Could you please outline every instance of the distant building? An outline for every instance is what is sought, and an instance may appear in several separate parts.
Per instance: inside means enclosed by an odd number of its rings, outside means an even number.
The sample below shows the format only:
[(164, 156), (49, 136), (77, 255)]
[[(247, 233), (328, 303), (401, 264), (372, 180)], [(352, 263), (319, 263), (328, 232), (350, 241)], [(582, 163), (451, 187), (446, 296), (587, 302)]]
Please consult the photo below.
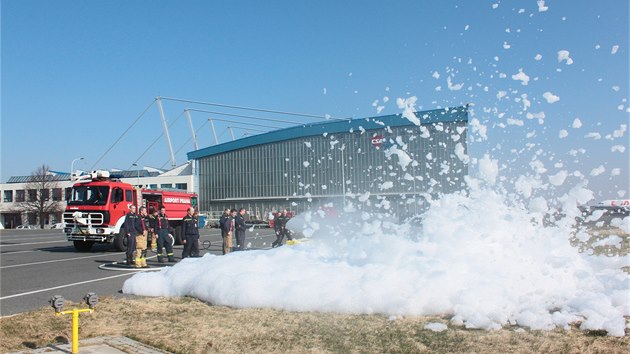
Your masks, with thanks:
[(420, 126), (399, 115), (393, 115), (351, 120), (338, 120), (295, 126), (208, 147), (188, 153), (188, 159), (196, 160), (199, 177), (199, 209), (215, 219), (225, 208), (246, 208), (253, 218), (266, 219), (270, 211), (285, 208), (297, 213), (312, 207), (326, 207), (332, 202), (338, 209), (347, 201), (360, 201), (362, 206), (389, 211), (400, 216), (411, 215), (423, 207), (424, 196), (440, 193), (449, 193), (464, 188), (464, 178), (468, 173), (466, 160), (468, 115), (467, 106), (455, 108), (416, 112)]
[[(13, 176), (5, 183), (0, 184), (0, 223), (6, 228), (14, 228), (22, 224), (39, 225), (39, 220), (36, 214), (22, 211), (20, 204), (29, 200), (35, 191), (28, 189), (31, 184), (31, 176)], [(163, 171), (151, 168), (147, 168), (136, 170), (111, 170), (114, 174), (122, 176), (121, 180), (132, 185), (151, 189), (168, 188), (185, 190), (191, 192), (196, 189), (195, 177), (193, 173), (192, 163), (187, 163), (168, 171)], [(62, 207), (65, 208), (66, 202), (70, 195), (74, 182), (70, 180), (70, 173), (58, 172), (51, 172), (53, 188), (44, 192), (51, 200), (60, 202)], [(62, 212), (49, 214), (44, 223), (49, 227), (62, 221)]]

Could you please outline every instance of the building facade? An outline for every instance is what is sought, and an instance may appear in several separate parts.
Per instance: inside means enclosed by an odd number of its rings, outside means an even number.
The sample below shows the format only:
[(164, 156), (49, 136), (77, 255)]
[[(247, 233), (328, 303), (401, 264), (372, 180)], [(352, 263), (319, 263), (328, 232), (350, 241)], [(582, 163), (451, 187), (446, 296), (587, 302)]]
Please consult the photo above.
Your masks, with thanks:
[(227, 208), (246, 208), (253, 219), (265, 219), (269, 212), (286, 208), (296, 213), (311, 208), (340, 208), (350, 203), (361, 209), (374, 209), (402, 216), (412, 215), (422, 208), (426, 196), (464, 189), (464, 177), (468, 173), (466, 157), (467, 147), (466, 143), (468, 115), (467, 107), (456, 107), (415, 113), (421, 123), (417, 125), (400, 115), (395, 115), (301, 125), (245, 138), (190, 152), (187, 158), (196, 160), (198, 165), (200, 210), (207, 213), (211, 219)]

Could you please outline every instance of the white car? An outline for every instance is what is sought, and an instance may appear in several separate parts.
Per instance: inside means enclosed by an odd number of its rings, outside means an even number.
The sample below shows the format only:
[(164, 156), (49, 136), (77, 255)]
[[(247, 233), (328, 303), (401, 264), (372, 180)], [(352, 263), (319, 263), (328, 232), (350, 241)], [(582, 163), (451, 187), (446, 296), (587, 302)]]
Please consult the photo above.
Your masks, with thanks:
[(16, 227), (16, 229), (21, 230), (32, 230), (37, 229), (37, 227), (32, 225), (20, 225)]
[(63, 229), (65, 227), (65, 223), (56, 223), (51, 226), (51, 229)]

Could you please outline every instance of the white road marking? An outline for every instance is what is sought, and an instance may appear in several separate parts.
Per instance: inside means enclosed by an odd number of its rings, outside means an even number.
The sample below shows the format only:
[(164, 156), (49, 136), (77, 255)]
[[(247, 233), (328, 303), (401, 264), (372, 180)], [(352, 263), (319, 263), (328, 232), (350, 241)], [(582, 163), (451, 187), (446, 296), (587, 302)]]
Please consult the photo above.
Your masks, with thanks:
[[(37, 290), (23, 293), (0, 297), (0, 300), (3, 300), (11, 298), (34, 294), (63, 288), (90, 283), (121, 277), (130, 275), (130, 273), (124, 273), (126, 274), (121, 274), (102, 278), (94, 279), (86, 281), (68, 284), (50, 288)], [(141, 271), (143, 270), (138, 270)]]
[(0, 238), (13, 237), (31, 237), (52, 236), (63, 236), (66, 234), (62, 232), (56, 233), (58, 232), (50, 233), (42, 233), (22, 234), (23, 235), (17, 234), (8, 234), (5, 232), (0, 233)]
[(119, 253), (114, 253), (106, 255), (104, 254), (95, 255), (91, 256), (77, 257), (65, 259), (53, 260), (46, 261), (36, 262), (21, 264), (2, 266), (0, 266), (0, 269), (11, 268), (26, 266), (32, 265), (36, 265), (50, 263), (54, 263), (75, 260), (91, 258), (100, 257), (111, 255), (116, 255), (125, 253), (123, 252), (117, 252)]
[(41, 250), (25, 250), (23, 251), (10, 251), (0, 252), (1, 255), (9, 255), (23, 253), (40, 252), (44, 252)]
[[(160, 267), (155, 267), (155, 266), (148, 268), (137, 268), (133, 267), (125, 268), (109, 268), (109, 266), (121, 264), (122, 265), (124, 265), (124, 263), (112, 262), (110, 263), (103, 264), (98, 266), (98, 268), (102, 270), (115, 271), (136, 271), (140, 270), (145, 271), (158, 271), (169, 266), (165, 265)], [(157, 257), (157, 254), (156, 256), (146, 258), (148, 259)]]
[(27, 242), (36, 242), (40, 240), (49, 240), (47, 241), (54, 240), (67, 240), (66, 238), (50, 237), (39, 237), (37, 238), (32, 238), (28, 239), (22, 238), (16, 238), (10, 239), (4, 238), (0, 238), (0, 242), (3, 243)]
[(0, 245), (0, 247), (18, 246), (27, 245), (40, 244), (55, 243), (66, 242), (70, 242), (66, 240), (61, 240), (59, 241), (51, 241), (39, 242), (21, 243), (4, 245)]

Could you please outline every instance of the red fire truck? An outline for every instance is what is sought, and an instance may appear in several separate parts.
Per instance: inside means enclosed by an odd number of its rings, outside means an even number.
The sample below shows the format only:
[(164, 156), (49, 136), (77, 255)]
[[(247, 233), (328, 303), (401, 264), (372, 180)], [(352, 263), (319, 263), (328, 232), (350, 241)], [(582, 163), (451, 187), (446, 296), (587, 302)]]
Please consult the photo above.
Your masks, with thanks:
[(175, 235), (176, 243), (181, 243), (181, 220), (190, 206), (197, 207), (197, 195), (183, 191), (143, 189), (136, 188), (105, 171), (95, 171), (78, 179), (72, 189), (63, 218), (65, 223), (64, 233), (78, 251), (89, 251), (95, 243), (112, 243), (117, 250), (125, 251), (127, 247), (127, 241), (124, 236), (123, 223), (131, 205), (146, 206), (148, 211), (156, 210), (161, 206), (165, 206), (170, 226), (175, 229)]

